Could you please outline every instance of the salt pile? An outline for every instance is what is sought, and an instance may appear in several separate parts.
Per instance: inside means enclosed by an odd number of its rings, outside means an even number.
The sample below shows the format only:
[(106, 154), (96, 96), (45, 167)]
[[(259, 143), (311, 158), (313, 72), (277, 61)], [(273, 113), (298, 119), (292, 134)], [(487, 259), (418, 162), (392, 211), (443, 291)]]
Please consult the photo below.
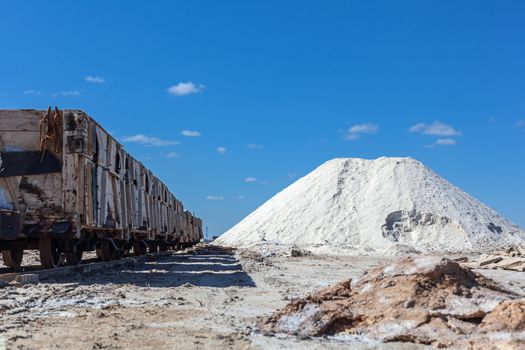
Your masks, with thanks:
[(217, 239), (216, 244), (240, 247), (258, 247), (270, 245), (285, 246), (293, 245), (319, 253), (348, 254), (368, 252), (384, 254), (402, 252), (484, 252), (507, 248), (525, 242), (525, 231), (439, 176), (419, 162), (410, 158), (389, 158), (383, 157), (375, 160), (344, 158), (330, 160), (276, 195), (234, 227)]

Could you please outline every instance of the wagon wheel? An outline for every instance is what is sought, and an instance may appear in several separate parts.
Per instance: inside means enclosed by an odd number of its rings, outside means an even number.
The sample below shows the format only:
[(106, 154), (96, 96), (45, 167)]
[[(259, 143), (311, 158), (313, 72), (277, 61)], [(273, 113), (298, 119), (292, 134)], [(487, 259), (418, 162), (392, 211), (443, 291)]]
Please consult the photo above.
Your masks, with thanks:
[(110, 241), (102, 241), (100, 245), (100, 247), (101, 259), (104, 261), (108, 261), (112, 260), (112, 246)]
[(41, 265), (46, 268), (50, 268), (59, 267), (61, 260), (61, 254), (59, 249), (55, 241), (51, 238), (41, 238), (39, 241), (39, 249)]
[(159, 250), (159, 245), (155, 242), (154, 242), (149, 245), (149, 252), (152, 253), (157, 253)]
[(112, 260), (118, 260), (122, 258), (122, 249), (119, 248), (115, 249), (113, 247), (111, 254)]
[(80, 248), (76, 245), (72, 246), (72, 251), (69, 252), (65, 254), (66, 264), (66, 265), (71, 266), (77, 265), (81, 263), (82, 257), (83, 252), (81, 248)]
[(23, 257), (23, 249), (11, 248), (13, 249), (2, 251), (4, 265), (11, 267), (17, 272), (20, 268), (22, 263)]
[(134, 241), (133, 244), (133, 251), (135, 256), (138, 256), (146, 254), (146, 249), (143, 244), (139, 241)]

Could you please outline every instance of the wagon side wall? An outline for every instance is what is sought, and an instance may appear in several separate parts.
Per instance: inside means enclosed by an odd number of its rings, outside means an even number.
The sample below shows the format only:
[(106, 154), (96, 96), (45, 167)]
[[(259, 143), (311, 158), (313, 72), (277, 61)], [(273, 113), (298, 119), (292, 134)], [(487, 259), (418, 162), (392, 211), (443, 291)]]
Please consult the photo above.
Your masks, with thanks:
[(158, 238), (175, 240), (185, 234), (187, 236), (186, 241), (196, 241), (194, 232), (199, 230), (195, 227), (197, 220), (192, 221), (190, 213), (184, 213), (182, 204), (154, 174), (140, 162), (129, 155), (115, 139), (86, 114), (80, 111), (64, 111), (65, 118), (64, 127), (64, 149), (63, 204), (72, 215), (79, 217), (79, 227), (90, 230), (104, 229), (108, 232), (113, 231), (121, 234), (121, 238), (126, 239), (132, 234), (144, 239), (154, 239)]

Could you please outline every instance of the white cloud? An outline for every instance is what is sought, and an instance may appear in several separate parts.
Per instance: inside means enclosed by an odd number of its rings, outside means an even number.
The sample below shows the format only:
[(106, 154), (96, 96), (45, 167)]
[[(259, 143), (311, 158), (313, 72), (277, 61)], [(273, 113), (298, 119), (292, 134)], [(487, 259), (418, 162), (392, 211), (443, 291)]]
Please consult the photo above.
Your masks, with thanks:
[(259, 144), (251, 143), (246, 145), (247, 148), (252, 150), (256, 150), (264, 148), (264, 146)]
[(181, 133), (181, 135), (188, 137), (197, 137), (201, 136), (201, 133), (199, 131), (187, 130), (183, 130)]
[(225, 154), (227, 151), (226, 147), (224, 147), (220, 146), (222, 147), (217, 147), (217, 153), (221, 154)]
[(167, 153), (166, 156), (168, 158), (178, 158), (181, 156), (176, 152), (169, 152), (171, 153)]
[(179, 82), (178, 84), (170, 86), (167, 90), (168, 93), (175, 96), (183, 96), (187, 95), (194, 94), (201, 92), (205, 89), (205, 87), (202, 83), (197, 85), (190, 81), (187, 82)]
[(181, 143), (179, 141), (175, 141), (165, 140), (155, 137), (147, 136), (142, 134), (138, 134), (136, 135), (130, 136), (126, 136), (122, 138), (123, 143), (124, 142), (133, 143), (139, 143), (154, 146), (161, 146), (176, 145)]
[(235, 199), (242, 200), (246, 198), (245, 195), (239, 195), (235, 197), (237, 198)]
[(84, 80), (91, 83), (96, 83), (101, 84), (106, 82), (106, 80), (104, 77), (98, 76), (93, 76), (89, 75), (85, 77)]
[(205, 198), (208, 200), (213, 201), (220, 201), (224, 200), (224, 197), (222, 196), (209, 195)]
[(350, 140), (356, 140), (360, 138), (362, 134), (372, 134), (376, 133), (379, 129), (379, 126), (375, 124), (369, 123), (365, 123), (363, 124), (358, 124), (354, 125), (348, 129), (346, 135), (345, 134), (345, 139)]
[(447, 146), (451, 146), (456, 144), (456, 140), (449, 138), (439, 138), (441, 139), (437, 139), (436, 142), (437, 145)]
[(30, 89), (31, 90), (27, 90), (23, 92), (23, 94), (28, 95), (39, 95), (43, 94), (39, 91)]
[(244, 182), (251, 183), (257, 182), (257, 179), (253, 177), (246, 177), (244, 180)]
[(64, 96), (79, 96), (80, 94), (80, 92), (76, 90), (69, 90), (65, 91), (61, 91), (60, 94)]
[(414, 133), (421, 133), (425, 135), (445, 137), (456, 136), (461, 136), (462, 133), (451, 126), (443, 123), (439, 121), (435, 121), (431, 124), (419, 123), (414, 125), (409, 128), (408, 131)]
[(520, 120), (516, 122), (513, 126), (515, 128), (521, 129), (525, 130), (525, 120)]

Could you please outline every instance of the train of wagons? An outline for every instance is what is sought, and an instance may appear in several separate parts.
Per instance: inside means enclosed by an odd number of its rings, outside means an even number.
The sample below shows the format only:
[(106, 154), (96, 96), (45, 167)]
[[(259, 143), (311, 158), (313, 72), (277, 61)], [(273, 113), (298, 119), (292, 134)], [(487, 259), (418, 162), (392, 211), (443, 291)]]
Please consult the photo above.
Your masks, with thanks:
[(25, 250), (38, 250), (41, 265), (47, 269), (63, 265), (75, 265), (81, 262), (83, 252), (96, 251), (96, 255), (105, 262), (129, 254), (137, 255), (172, 249), (182, 249), (195, 244), (203, 238), (202, 221), (184, 208), (182, 204), (152, 172), (127, 153), (120, 144), (93, 119), (81, 110), (62, 110), (49, 108), (48, 110), (0, 110), (0, 246), (4, 265), (17, 270), (21, 268)]

